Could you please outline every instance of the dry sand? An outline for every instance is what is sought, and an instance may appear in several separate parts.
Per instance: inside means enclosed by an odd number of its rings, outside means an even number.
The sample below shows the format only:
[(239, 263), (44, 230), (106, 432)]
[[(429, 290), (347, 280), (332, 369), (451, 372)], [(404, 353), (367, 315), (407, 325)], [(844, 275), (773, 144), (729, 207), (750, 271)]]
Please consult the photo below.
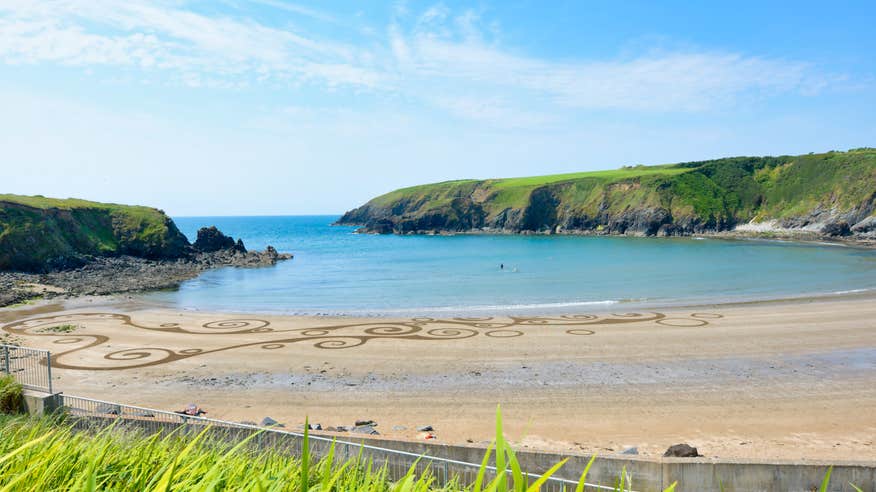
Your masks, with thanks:
[[(569, 452), (618, 452), (625, 446), (637, 446), (641, 454), (658, 455), (670, 445), (687, 441), (707, 456), (772, 459), (876, 460), (876, 300), (871, 295), (755, 304), (675, 308), (631, 315), (602, 313), (591, 317), (533, 317), (458, 320), (260, 316), (171, 311), (120, 300), (82, 299), (62, 305), (0, 310), (0, 323), (9, 338), (59, 354), (55, 364), (56, 387), (66, 393), (163, 409), (177, 409), (196, 401), (214, 418), (257, 421), (268, 415), (294, 429), (306, 416), (324, 426), (349, 425), (356, 419), (375, 419), (383, 437), (419, 439), (416, 426), (434, 425), (439, 443), (478, 443), (490, 439), (496, 404), (501, 403), (509, 437), (523, 447)], [(69, 333), (59, 333), (48, 328), (66, 324), (76, 327)]]

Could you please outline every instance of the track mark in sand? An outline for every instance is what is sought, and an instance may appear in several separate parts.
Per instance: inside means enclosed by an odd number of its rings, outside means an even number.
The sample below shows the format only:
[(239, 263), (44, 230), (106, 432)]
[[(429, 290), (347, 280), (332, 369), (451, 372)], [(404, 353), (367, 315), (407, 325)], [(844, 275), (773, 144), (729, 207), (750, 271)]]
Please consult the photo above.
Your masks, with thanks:
[[(523, 337), (526, 327), (568, 328), (564, 332), (570, 335), (585, 336), (596, 334), (589, 326), (651, 323), (682, 328), (702, 327), (724, 316), (712, 313), (694, 313), (687, 317), (668, 318), (663, 313), (626, 313), (601, 316), (586, 314), (555, 316), (466, 317), (442, 318), (419, 317), (408, 320), (368, 322), (284, 329), (272, 327), (270, 321), (259, 319), (221, 319), (193, 326), (184, 326), (180, 323), (163, 323), (153, 326), (135, 323), (129, 315), (111, 313), (75, 313), (26, 319), (2, 326), (5, 332), (21, 336), (54, 337), (53, 344), (62, 345), (83, 345), (52, 354), (52, 366), (59, 369), (96, 370), (119, 370), (159, 365), (208, 354), (250, 347), (258, 347), (264, 350), (278, 350), (295, 343), (312, 343), (314, 348), (329, 350), (347, 349), (361, 346), (372, 340), (385, 339), (416, 341), (459, 340), (480, 336), (497, 339)], [(250, 342), (211, 348), (138, 347), (106, 352), (110, 347), (111, 336), (86, 332), (91, 324), (108, 322), (132, 329), (164, 333), (218, 337), (230, 335), (246, 335)], [(79, 352), (85, 356), (96, 352), (103, 360), (113, 362), (106, 365), (89, 365), (71, 360), (70, 355)], [(44, 328), (61, 323), (79, 325), (81, 329), (70, 335), (40, 332)], [(192, 340), (187, 337), (178, 340), (183, 344)]]

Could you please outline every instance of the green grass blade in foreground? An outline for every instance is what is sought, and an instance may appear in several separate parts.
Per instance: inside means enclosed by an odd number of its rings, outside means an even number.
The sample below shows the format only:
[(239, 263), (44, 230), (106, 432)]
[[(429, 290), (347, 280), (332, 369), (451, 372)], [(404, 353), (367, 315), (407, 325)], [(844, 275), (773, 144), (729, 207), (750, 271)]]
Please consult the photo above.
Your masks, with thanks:
[(591, 467), (595, 461), (597, 456), (595, 453), (588, 462), (583, 471), (581, 475), (577, 486), (574, 492), (583, 492), (584, 490), (587, 476)]
[(827, 471), (825, 476), (819, 488), (819, 492), (827, 492), (833, 468), (833, 466), (830, 466)]
[(501, 410), (500, 405), (497, 405), (496, 416), (496, 472), (497, 470), (496, 485), (497, 489), (503, 491), (507, 490), (506, 462), (505, 458), (506, 456), (505, 449), (506, 445), (504, 440), (502, 422)]
[(541, 486), (558, 470), (569, 460), (566, 458), (556, 464), (548, 470), (538, 479), (531, 485), (526, 489), (526, 492), (536, 492), (540, 491)]
[(197, 435), (183, 450), (178, 453), (167, 470), (163, 475), (154, 489), (155, 492), (166, 492), (170, 491), (173, 483), (175, 473), (181, 461), (189, 455), (193, 451), (196, 446), (206, 434), (209, 428), (207, 428)]
[(308, 492), (309, 488), (309, 469), (310, 461), (309, 438), (309, 419), (305, 417), (304, 432), (301, 455), (300, 476), (300, 492)]
[(523, 492), (526, 490), (527, 480), (523, 473), (515, 454), (509, 444), (505, 441), (505, 450), (507, 454), (509, 465), (512, 471), (512, 476), (514, 484), (513, 489), (516, 492)]
[(475, 482), (472, 489), (473, 492), (482, 492), (482, 488), (485, 475), (489, 461), (493, 448), (493, 444), (490, 444), (487, 449), (481, 464), (478, 471)]

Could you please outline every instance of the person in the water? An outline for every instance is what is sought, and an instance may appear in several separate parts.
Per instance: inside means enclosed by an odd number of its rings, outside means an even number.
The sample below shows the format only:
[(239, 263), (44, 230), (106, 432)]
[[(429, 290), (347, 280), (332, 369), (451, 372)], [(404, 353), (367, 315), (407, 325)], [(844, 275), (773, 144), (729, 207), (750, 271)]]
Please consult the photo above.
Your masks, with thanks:
[(504, 269), (504, 264), (502, 263), (500, 263), (500, 269), (504, 270), (502, 269)]

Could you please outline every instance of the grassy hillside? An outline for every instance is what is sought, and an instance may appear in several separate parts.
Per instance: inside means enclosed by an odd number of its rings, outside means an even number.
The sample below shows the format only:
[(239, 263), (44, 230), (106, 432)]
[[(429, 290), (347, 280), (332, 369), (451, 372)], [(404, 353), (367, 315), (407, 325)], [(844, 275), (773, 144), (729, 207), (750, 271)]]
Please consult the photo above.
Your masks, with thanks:
[(630, 166), (615, 170), (504, 179), (450, 181), (401, 189), (385, 194), (346, 214), (339, 223), (364, 225), (370, 231), (399, 233), (445, 231), (492, 230), (515, 232), (588, 232), (626, 234), (681, 234), (726, 229), (751, 221), (774, 221), (783, 227), (820, 229), (837, 225), (842, 234), (873, 214), (876, 203), (876, 149), (863, 148), (844, 152), (773, 157), (741, 157), (655, 166)]
[(56, 199), (39, 196), (0, 195), (0, 270), (9, 269), (28, 271), (41, 271), (80, 264), (90, 256), (124, 254), (149, 258), (170, 258), (182, 255), (189, 246), (187, 239), (179, 232), (172, 220), (159, 210), (147, 207), (100, 203), (74, 199)]

